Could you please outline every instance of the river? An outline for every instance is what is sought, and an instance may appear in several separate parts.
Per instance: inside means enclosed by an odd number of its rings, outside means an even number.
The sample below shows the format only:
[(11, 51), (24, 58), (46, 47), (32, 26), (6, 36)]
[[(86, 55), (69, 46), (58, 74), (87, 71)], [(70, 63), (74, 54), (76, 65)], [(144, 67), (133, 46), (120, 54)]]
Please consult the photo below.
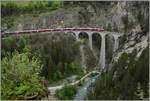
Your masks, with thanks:
[(84, 84), (80, 87), (79, 88), (76, 95), (75, 94), (74, 100), (84, 100), (84, 99), (86, 96), (88, 88), (93, 82), (95, 82), (96, 79), (99, 75), (98, 74), (92, 77), (88, 77), (85, 81)]

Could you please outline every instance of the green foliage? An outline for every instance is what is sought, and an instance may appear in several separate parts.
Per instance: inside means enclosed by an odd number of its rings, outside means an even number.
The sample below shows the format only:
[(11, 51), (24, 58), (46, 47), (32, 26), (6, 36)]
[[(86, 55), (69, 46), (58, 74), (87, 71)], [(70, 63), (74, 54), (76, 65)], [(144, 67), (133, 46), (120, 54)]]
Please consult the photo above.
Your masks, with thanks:
[[(79, 54), (79, 48), (78, 44), (74, 41), (75, 39), (71, 36), (67, 36), (62, 33), (55, 33), (55, 35), (50, 35), (36, 36), (32, 37), (32, 40), (30, 41), (31, 49), (31, 54), (34, 55), (40, 54), (40, 56), (42, 63), (44, 66), (42, 70), (42, 75), (44, 75), (48, 80), (52, 81), (56, 81), (65, 77), (66, 75), (67, 77), (67, 73), (71, 74), (72, 73), (79, 72), (76, 70), (82, 70), (78, 68), (81, 67), (76, 65), (78, 64), (73, 64), (74, 61)], [(49, 40), (50, 39), (52, 40)], [(76, 69), (77, 68), (79, 69)]]
[[(138, 61), (137, 60), (137, 64), (135, 68), (135, 73), (134, 77), (135, 75), (135, 77), (137, 81), (135, 82), (139, 82), (141, 85), (141, 87), (144, 93), (144, 97), (143, 95), (144, 98), (148, 98), (149, 94), (148, 90), (149, 88), (148, 84), (149, 80), (149, 71), (148, 73), (149, 69), (148, 66), (149, 68), (149, 47), (148, 47), (144, 50), (143, 51)], [(138, 74), (140, 75), (136, 75), (136, 74)]]
[(57, 9), (57, 8), (61, 7), (62, 3), (62, 1), (53, 1), (52, 3), (52, 7), (53, 9)]
[(43, 96), (45, 96), (47, 91), (46, 92), (46, 88), (42, 85), (41, 80), (43, 78), (39, 77), (40, 70), (41, 72), (42, 67), (40, 63), (40, 62), (37, 57), (32, 57), (32, 59), (29, 59), (27, 51), (26, 53), (19, 54), (18, 52), (14, 52), (12, 58), (8, 57), (4, 57), (2, 60), (1, 69), (2, 76), (1, 81), (1, 96), (3, 100), (6, 99), (27, 99), (28, 97), (35, 96), (35, 99), (40, 98)]
[[(30, 97), (34, 97), (35, 95), (35, 99), (39, 99), (46, 94), (41, 85), (38, 81), (42, 78), (38, 78), (38, 75), (34, 75), (36, 70), (35, 70), (38, 65), (40, 65), (41, 64), (37, 64), (38, 60), (34, 60), (37, 61), (33, 64), (34, 59), (32, 58), (38, 57), (42, 61), (39, 63), (44, 64), (43, 65), (38, 72), (38, 74), (45, 76), (50, 82), (56, 81), (72, 75), (77, 75), (81, 77), (84, 74), (83, 69), (79, 63), (78, 65), (75, 61), (74, 63), (75, 58), (79, 56), (79, 48), (78, 43), (76, 43), (74, 38), (71, 36), (65, 36), (64, 34), (60, 33), (55, 33), (55, 35), (47, 35), (49, 34), (43, 35), (30, 36), (26, 36), (8, 37), (2, 40), (2, 53), (3, 55), (2, 60), (3, 64), (5, 60), (9, 64), (7, 68), (12, 68), (8, 71), (12, 71), (7, 78), (9, 79), (8, 84), (3, 85), (3, 99), (27, 99)], [(18, 54), (13, 52), (18, 51)], [(33, 74), (34, 76), (30, 75), (28, 74)], [(5, 77), (2, 79), (5, 80)], [(13, 65), (14, 67), (11, 66)], [(31, 67), (34, 66), (33, 68)], [(18, 68), (21, 67), (23, 68)]]
[[(61, 7), (62, 6), (62, 2), (64, 1), (18, 1), (20, 2), (16, 1), (9, 1), (7, 2), (2, 2), (1, 9), (2, 7), (2, 11), (1, 14), (2, 12), (2, 17), (16, 15), (27, 13), (32, 13), (30, 14), (37, 13), (43, 11), (45, 11), (54, 10)], [(24, 3), (21, 3), (22, 2)]]
[[(138, 58), (136, 58), (137, 52), (135, 49), (132, 53), (129, 54), (125, 53), (124, 52), (118, 60), (118, 62), (114, 63), (110, 71), (102, 72), (101, 76), (99, 78), (93, 86), (93, 91), (90, 90), (88, 94), (88, 99), (94, 99), (92, 100), (99, 99), (110, 99), (114, 100), (117, 99), (127, 100), (138, 99), (143, 99), (148, 98), (148, 83), (149, 78), (148, 74), (149, 68), (148, 64), (149, 58), (148, 59), (149, 53), (149, 51), (148, 46), (142, 53), (140, 57)], [(139, 92), (143, 94), (141, 95), (137, 94), (137, 92)], [(140, 89), (139, 87), (140, 84)]]
[(64, 86), (61, 90), (57, 90), (56, 93), (56, 97), (57, 97), (61, 100), (72, 100), (77, 91), (77, 87), (75, 86)]
[(93, 70), (94, 67), (96, 67), (96, 57), (95, 59), (93, 52), (88, 48), (90, 47), (84, 47), (85, 53), (86, 54), (85, 57), (86, 55), (85, 61), (86, 65), (87, 69), (86, 67), (87, 71)]
[(53, 2), (52, 1), (48, 1), (47, 6), (50, 7), (51, 7)]
[(19, 13), (18, 12), (18, 8), (19, 9), (17, 5), (14, 3), (9, 2), (5, 4), (3, 4), (1, 5), (2, 9), (1, 14), (2, 12), (2, 16), (7, 16), (5, 15), (9, 16), (15, 14)]
[(8, 52), (10, 55), (12, 55), (12, 54), (15, 50), (19, 52), (20, 53), (24, 52), (26, 48), (24, 47), (30, 47), (27, 45), (28, 41), (32, 38), (29, 36), (15, 36), (13, 37), (9, 36), (11, 37), (7, 37), (3, 39), (2, 40), (2, 44), (1, 42), (2, 48), (2, 53), (1, 51), (2, 57), (2, 58), (6, 56)]
[(14, 22), (15, 18), (12, 16), (7, 16), (9, 17), (5, 17), (1, 20), (2, 22), (0, 23), (5, 24), (5, 27), (8, 28), (12, 28), (10, 27), (14, 26)]
[(64, 69), (65, 72), (63, 72), (67, 75), (78, 74), (76, 75), (83, 76), (84, 73), (83, 68), (80, 64), (75, 63), (71, 63), (69, 64), (65, 63), (65, 68), (64, 66), (65, 71)]
[[(78, 50), (79, 52), (79, 47), (77, 43), (74, 40), (72, 36), (65, 36), (57, 33), (53, 36), (46, 35), (42, 35), (42, 36), (37, 34), (37, 36), (20, 36), (8, 37), (4, 39), (2, 39), (2, 58), (6, 57), (7, 56), (12, 57), (12, 54), (15, 50), (19, 52), (20, 53), (24, 52), (29, 51), (29, 57), (31, 58), (34, 56), (39, 56), (43, 65), (43, 66), (41, 74), (51, 81), (56, 81), (66, 77), (67, 76), (74, 74), (80, 75), (81, 76), (83, 75), (83, 71), (81, 66), (79, 64), (73, 63), (73, 62), (78, 55), (79, 55)], [(49, 38), (53, 38), (52, 37), (57, 40), (57, 38), (60, 38), (60, 41), (57, 41), (49, 40)]]

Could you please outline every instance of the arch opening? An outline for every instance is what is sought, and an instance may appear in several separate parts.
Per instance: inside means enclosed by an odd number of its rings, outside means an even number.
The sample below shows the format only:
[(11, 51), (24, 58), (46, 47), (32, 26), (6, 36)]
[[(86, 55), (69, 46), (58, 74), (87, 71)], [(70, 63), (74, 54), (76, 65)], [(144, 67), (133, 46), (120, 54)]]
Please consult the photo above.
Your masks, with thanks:
[(81, 39), (87, 39), (87, 41), (89, 37), (87, 33), (85, 32), (80, 32), (79, 35), (79, 39), (83, 40)]

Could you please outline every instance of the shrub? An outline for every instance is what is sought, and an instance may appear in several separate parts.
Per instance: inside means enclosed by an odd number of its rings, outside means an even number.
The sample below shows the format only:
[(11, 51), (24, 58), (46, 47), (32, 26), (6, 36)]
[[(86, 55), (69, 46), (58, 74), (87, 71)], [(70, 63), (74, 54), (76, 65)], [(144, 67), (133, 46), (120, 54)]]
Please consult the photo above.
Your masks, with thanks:
[(85, 53), (83, 53), (87, 55), (85, 55), (85, 59), (86, 67), (87, 67), (86, 70), (89, 71), (93, 69), (96, 65), (96, 59), (93, 53), (89, 48), (90, 47), (85, 46), (87, 47), (84, 47), (84, 49)]
[(4, 53), (9, 53), (10, 55), (15, 51), (19, 51), (17, 52), (22, 53), (23, 52), (25, 47), (27, 47), (27, 44), (31, 37), (29, 36), (25, 36), (27, 35), (23, 36), (16, 36), (12, 37), (12, 36), (4, 38), (3, 40), (2, 38), (2, 53), (1, 51), (2, 55), (2, 58), (6, 56), (7, 54)]
[(32, 97), (35, 96), (34, 100), (35, 99), (39, 99), (43, 96), (47, 96), (46, 95), (47, 92), (45, 87), (40, 83), (42, 78), (38, 76), (40, 72), (42, 67), (39, 60), (35, 57), (34, 57), (31, 59), (28, 58), (28, 53), (23, 53), (19, 54), (18, 52), (14, 52), (12, 58), (8, 57), (4, 57), (2, 60), (1, 69), (2, 73), (1, 86), (1, 96), (3, 100), (10, 99), (8, 100), (15, 99), (28, 99), (28, 97)]
[(2, 25), (6, 24), (5, 28), (6, 27), (7, 28), (12, 28), (10, 27), (14, 26), (14, 24), (15, 18), (12, 16), (9, 16), (5, 17), (1, 20), (2, 22), (1, 21)]
[(69, 100), (73, 99), (74, 95), (76, 94), (77, 90), (76, 86), (64, 86), (61, 90), (57, 90), (56, 93), (56, 97), (57, 97), (61, 100)]

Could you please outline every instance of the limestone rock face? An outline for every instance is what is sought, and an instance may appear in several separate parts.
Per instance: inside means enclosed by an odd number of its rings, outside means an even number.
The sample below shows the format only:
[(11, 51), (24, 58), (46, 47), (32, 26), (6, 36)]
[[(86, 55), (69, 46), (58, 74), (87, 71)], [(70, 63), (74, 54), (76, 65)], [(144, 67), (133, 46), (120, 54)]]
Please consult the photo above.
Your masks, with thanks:
[(137, 57), (139, 57), (144, 49), (149, 45), (148, 42), (149, 38), (148, 40), (148, 35), (150, 34), (146, 33), (147, 34), (140, 32), (136, 33), (132, 33), (127, 36), (127, 41), (125, 42), (123, 47), (118, 51), (114, 57), (114, 59), (112, 60), (117, 61), (118, 60), (122, 53), (126, 52), (127, 53), (131, 53), (135, 50), (136, 50), (138, 54), (137, 53)]

